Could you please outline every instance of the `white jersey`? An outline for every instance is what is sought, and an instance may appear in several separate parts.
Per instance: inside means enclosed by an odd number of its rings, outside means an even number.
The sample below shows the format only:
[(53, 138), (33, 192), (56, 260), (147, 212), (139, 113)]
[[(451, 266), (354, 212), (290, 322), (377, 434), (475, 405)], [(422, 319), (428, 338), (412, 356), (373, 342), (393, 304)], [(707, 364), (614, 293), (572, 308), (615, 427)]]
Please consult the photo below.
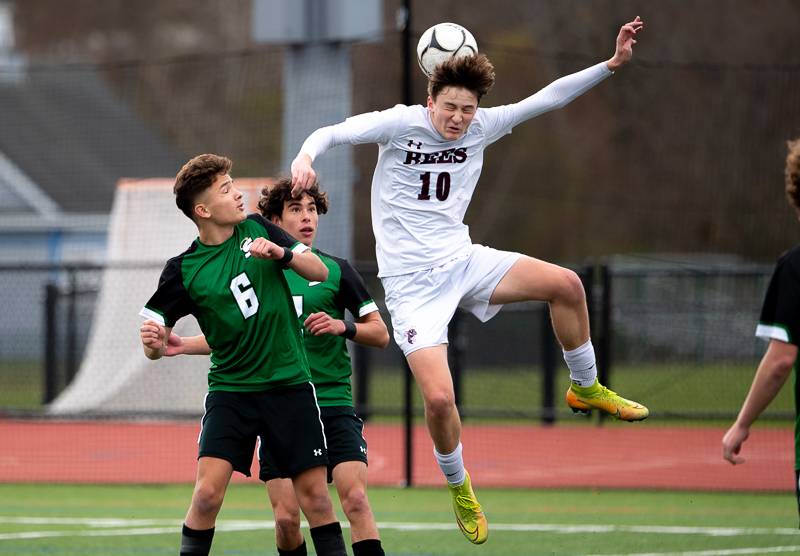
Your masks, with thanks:
[(482, 169), (484, 149), (512, 130), (518, 123), (563, 106), (610, 75), (605, 62), (561, 78), (529, 97), (515, 104), (488, 108), (478, 108), (465, 134), (455, 141), (445, 140), (434, 127), (426, 107), (398, 105), (387, 110), (353, 116), (339, 124), (318, 129), (307, 138), (301, 149), (313, 159), (335, 145), (373, 143), (379, 144), (379, 155), (372, 182), (371, 199), (372, 219), (380, 277), (393, 276), (435, 267), (468, 252), (471, 244), (468, 227), (463, 220)]

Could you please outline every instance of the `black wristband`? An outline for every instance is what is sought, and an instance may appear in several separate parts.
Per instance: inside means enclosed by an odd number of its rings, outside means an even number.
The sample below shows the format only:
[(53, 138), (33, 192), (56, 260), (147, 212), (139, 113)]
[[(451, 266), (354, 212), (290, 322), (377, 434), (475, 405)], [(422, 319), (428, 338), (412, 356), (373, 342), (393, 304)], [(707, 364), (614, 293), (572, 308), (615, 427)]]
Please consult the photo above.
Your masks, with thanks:
[(284, 248), (284, 254), (280, 261), (282, 264), (286, 265), (292, 260), (294, 255), (293, 251), (285, 247)]
[(355, 336), (357, 331), (356, 325), (352, 322), (343, 320), (345, 326), (345, 330), (341, 335), (348, 339), (352, 340)]

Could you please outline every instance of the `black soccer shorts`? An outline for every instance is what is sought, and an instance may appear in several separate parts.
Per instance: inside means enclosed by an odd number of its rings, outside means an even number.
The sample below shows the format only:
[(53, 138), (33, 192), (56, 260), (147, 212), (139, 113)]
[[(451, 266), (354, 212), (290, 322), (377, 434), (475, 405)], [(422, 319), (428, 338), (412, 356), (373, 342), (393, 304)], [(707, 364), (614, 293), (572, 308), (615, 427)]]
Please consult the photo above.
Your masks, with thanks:
[[(363, 436), (363, 421), (357, 416), (353, 407), (349, 406), (337, 406), (335, 407), (322, 407), (321, 411), (328, 451), (328, 483), (332, 482), (332, 473), (335, 466), (343, 462), (360, 461), (367, 464), (367, 443)], [(259, 454), (261, 468), (260, 479), (266, 481), (281, 477), (273, 461), (273, 455), (262, 445)]]
[(294, 386), (282, 387), (260, 392), (234, 392), (214, 391), (209, 393), (206, 399), (206, 411), (200, 436), (199, 457), (208, 456), (228, 460), (235, 470), (249, 477), (256, 442), (260, 441), (259, 451), (269, 453), (277, 474), (282, 477), (290, 477), (308, 469), (328, 463), (324, 433), (314, 392), (310, 382)]

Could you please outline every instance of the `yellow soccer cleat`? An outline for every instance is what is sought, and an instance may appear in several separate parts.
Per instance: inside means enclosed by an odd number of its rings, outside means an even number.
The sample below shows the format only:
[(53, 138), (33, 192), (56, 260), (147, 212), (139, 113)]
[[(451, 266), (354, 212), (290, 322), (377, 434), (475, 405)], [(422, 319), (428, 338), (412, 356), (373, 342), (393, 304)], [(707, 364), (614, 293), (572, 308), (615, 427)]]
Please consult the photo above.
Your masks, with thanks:
[(574, 384), (567, 390), (565, 398), (568, 405), (574, 412), (588, 414), (592, 408), (603, 411), (621, 420), (628, 421), (640, 421), (646, 419), (649, 415), (648, 408), (636, 402), (623, 398), (613, 391), (603, 386), (597, 380), (591, 387), (581, 387)]
[(487, 540), (488, 534), (488, 523), (480, 505), (472, 489), (469, 474), (466, 473), (464, 482), (460, 486), (447, 485), (453, 498), (453, 506), (459, 528), (466, 538), (471, 542), (475, 544), (482, 544)]

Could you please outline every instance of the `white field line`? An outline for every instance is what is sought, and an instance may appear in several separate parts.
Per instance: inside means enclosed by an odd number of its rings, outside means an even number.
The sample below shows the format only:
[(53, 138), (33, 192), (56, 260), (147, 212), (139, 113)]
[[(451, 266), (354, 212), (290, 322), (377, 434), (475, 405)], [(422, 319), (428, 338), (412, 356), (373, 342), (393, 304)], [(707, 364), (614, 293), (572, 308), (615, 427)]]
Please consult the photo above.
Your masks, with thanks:
[[(0, 524), (76, 526), (84, 526), (90, 529), (29, 531), (0, 533), (0, 540), (77, 536), (109, 536), (175, 534), (181, 526), (182, 520), (152, 519), (10, 517), (0, 516)], [(673, 535), (697, 535), (713, 537), (729, 537), (763, 535), (770, 536), (774, 535), (799, 536), (798, 530), (789, 528), (692, 527), (636, 525), (629, 526), (611, 525), (529, 524), (505, 524), (491, 523), (492, 531), (519, 532), (542, 532), (560, 534), (587, 533), (619, 533)], [(378, 522), (379, 529), (408, 531), (450, 530), (454, 528), (453, 523)], [(237, 531), (274, 529), (274, 521), (262, 520), (219, 520), (216, 528), (220, 531)], [(721, 551), (676, 553), (651, 553), (660, 556), (711, 556), (731, 554), (752, 554), (754, 549), (737, 549), (751, 552), (727, 552)], [(775, 552), (788, 552), (792, 547), (773, 547)], [(651, 556), (651, 554), (631, 554), (630, 556)], [(342, 525), (345, 529), (349, 524), (343, 521)]]

